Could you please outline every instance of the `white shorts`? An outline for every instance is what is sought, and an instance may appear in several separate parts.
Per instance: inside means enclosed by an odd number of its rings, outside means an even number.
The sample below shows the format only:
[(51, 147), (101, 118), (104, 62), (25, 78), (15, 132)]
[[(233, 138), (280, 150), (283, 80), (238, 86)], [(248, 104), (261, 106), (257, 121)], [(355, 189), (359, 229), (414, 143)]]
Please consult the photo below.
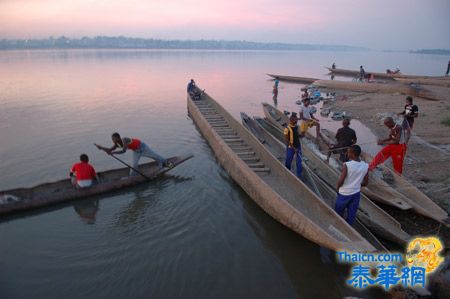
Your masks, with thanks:
[(93, 180), (91, 179), (87, 180), (79, 180), (78, 179), (77, 184), (80, 188), (84, 188), (92, 186), (93, 182)]

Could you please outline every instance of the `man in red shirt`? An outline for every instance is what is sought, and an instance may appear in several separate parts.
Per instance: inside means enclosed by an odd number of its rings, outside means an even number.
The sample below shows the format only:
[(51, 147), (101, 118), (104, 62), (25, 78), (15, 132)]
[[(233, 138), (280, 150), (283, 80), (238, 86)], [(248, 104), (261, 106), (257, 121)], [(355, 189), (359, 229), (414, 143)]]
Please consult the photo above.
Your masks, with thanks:
[(387, 145), (374, 157), (369, 166), (369, 171), (373, 170), (378, 165), (382, 163), (390, 157), (392, 158), (393, 167), (396, 172), (401, 175), (402, 174), (403, 162), (406, 152), (406, 148), (405, 138), (402, 126), (395, 123), (391, 117), (387, 117), (384, 121), (385, 126), (390, 129), (389, 137), (385, 139), (378, 141), (378, 145)]
[(92, 186), (94, 180), (98, 182), (99, 180), (94, 168), (89, 162), (89, 158), (85, 153), (80, 156), (80, 162), (73, 165), (71, 169), (70, 174), (72, 185), (76, 188), (86, 188)]

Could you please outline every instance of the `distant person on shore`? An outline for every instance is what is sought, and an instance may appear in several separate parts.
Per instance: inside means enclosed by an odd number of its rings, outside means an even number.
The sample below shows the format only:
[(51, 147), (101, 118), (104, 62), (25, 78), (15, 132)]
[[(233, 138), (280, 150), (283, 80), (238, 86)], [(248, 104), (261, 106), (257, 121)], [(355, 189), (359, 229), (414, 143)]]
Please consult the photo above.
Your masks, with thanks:
[(339, 154), (339, 160), (342, 162), (347, 162), (349, 159), (347, 155), (347, 149), (349, 148), (357, 142), (357, 139), (355, 131), (349, 127), (350, 123), (350, 119), (346, 118), (342, 121), (342, 126), (337, 132), (335, 137), (337, 141), (337, 145), (330, 145), (330, 149), (328, 152), (326, 161), (329, 162), (329, 159), (332, 153), (335, 154)]
[(274, 88), (278, 89), (279, 81), (279, 77), (275, 77), (274, 84)]
[(304, 137), (308, 129), (313, 127), (314, 125), (316, 128), (316, 142), (320, 136), (320, 124), (318, 119), (314, 117), (313, 113), (312, 112), (312, 108), (310, 105), (310, 98), (306, 98), (303, 100), (303, 104), (300, 108), (300, 118), (301, 122), (300, 127), (300, 137)]
[(361, 186), (367, 186), (369, 181), (368, 174), (368, 164), (360, 160), (361, 148), (355, 144), (348, 148), (347, 153), (349, 160), (343, 164), (342, 172), (337, 184), (337, 191), (338, 193), (335, 205), (335, 211), (344, 218), (345, 210), (347, 210), (347, 216), (345, 220), (351, 225), (354, 223), (359, 205)]
[(380, 164), (387, 160), (390, 156), (392, 159), (393, 167), (396, 172), (401, 175), (403, 167), (403, 163), (407, 148), (404, 131), (401, 125), (395, 123), (392, 117), (387, 117), (384, 121), (385, 126), (389, 129), (389, 134), (388, 138), (378, 141), (378, 145), (387, 145), (374, 157), (369, 166), (370, 171), (376, 168)]
[(415, 118), (417, 118), (419, 114), (417, 105), (413, 105), (413, 99), (411, 96), (407, 96), (406, 99), (406, 104), (405, 104), (403, 112), (397, 114), (400, 115), (398, 116), (403, 115), (404, 119), (402, 123), (402, 127), (406, 132), (406, 143), (407, 145), (411, 136), (411, 132), (414, 124)]
[(74, 164), (70, 170), (70, 174), (71, 182), (74, 187), (78, 189), (90, 187), (93, 185), (94, 181), (99, 181), (98, 177), (94, 168), (89, 162), (89, 157), (85, 154), (80, 154), (80, 162)]
[(361, 82), (363, 82), (366, 76), (366, 73), (363, 67), (364, 66), (360, 66), (360, 78), (359, 78)]
[(448, 76), (450, 71), (450, 60), (448, 63), (446, 74), (446, 76)]
[(296, 157), (296, 169), (297, 177), (301, 177), (302, 173), (302, 159), (301, 146), (299, 138), (298, 125), (297, 126), (298, 118), (296, 112), (292, 112), (290, 117), (290, 121), (288, 125), (284, 130), (285, 141), (286, 145), (286, 157), (285, 166), (290, 170), (295, 155)]
[(336, 69), (336, 64), (334, 62), (332, 65), (332, 69)]
[[(107, 154), (111, 155), (120, 154), (124, 154), (128, 150), (133, 151), (133, 168), (137, 170), (139, 166), (138, 163), (141, 157), (142, 156), (154, 159), (156, 161), (157, 161), (160, 167), (164, 167), (173, 168), (173, 163), (159, 155), (143, 142), (137, 138), (121, 137), (117, 132), (112, 134), (113, 147), (107, 148), (96, 144), (96, 147), (101, 150), (104, 150)], [(130, 175), (137, 175), (137, 172), (130, 168)], [(121, 150), (115, 151), (117, 148), (121, 148)]]

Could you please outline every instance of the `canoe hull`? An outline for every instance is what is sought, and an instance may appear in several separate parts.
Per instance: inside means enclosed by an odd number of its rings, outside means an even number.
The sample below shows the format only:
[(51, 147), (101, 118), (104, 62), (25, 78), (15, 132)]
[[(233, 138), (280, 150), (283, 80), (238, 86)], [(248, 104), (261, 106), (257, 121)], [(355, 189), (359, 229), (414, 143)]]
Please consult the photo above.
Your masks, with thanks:
[[(321, 226), (315, 223), (299, 209), (295, 207), (292, 198), (287, 200), (265, 182), (261, 177), (273, 175), (290, 186), (297, 178), (289, 173), (282, 172), (284, 166), (279, 163), (259, 142), (256, 138), (215, 101), (206, 94), (202, 94), (204, 104), (193, 100), (188, 96), (188, 110), (191, 117), (204, 137), (208, 142), (221, 165), (226, 169), (229, 174), (258, 205), (271, 216), (282, 224), (315, 243), (333, 250), (341, 250), (346, 249), (360, 251), (371, 251), (375, 249), (332, 210), (319, 200), (308, 206), (321, 214), (322, 219), (330, 219), (326, 226)], [(244, 162), (222, 137), (201, 111), (198, 105), (212, 107), (211, 111), (215, 111), (218, 117), (222, 117), (227, 125), (245, 142), (262, 162), (271, 169), (268, 173), (258, 174)], [(294, 187), (299, 197), (312, 191)]]
[[(376, 205), (368, 198), (363, 194), (361, 194), (360, 208), (357, 215), (361, 222), (373, 231), (375, 234), (393, 242), (403, 245), (407, 243), (410, 238), (408, 234), (401, 229), (401, 225), (392, 217)], [(302, 149), (303, 156), (307, 158), (306, 163), (310, 164), (311, 169), (315, 172), (331, 186), (335, 186), (339, 178), (339, 174), (336, 170), (326, 163), (310, 149), (303, 144)], [(268, 104), (263, 104), (263, 110), (269, 124), (263, 127), (281, 141), (284, 137), (282, 131), (285, 120), (282, 113), (272, 106)], [(279, 119), (274, 118), (272, 113), (269, 112), (269, 109), (274, 109), (279, 115)]]
[[(31, 188), (22, 188), (4, 191), (0, 191), (0, 197), (12, 196), (21, 200), (0, 205), (0, 215), (4, 215), (43, 207), (64, 202), (81, 199), (137, 185), (149, 181), (141, 175), (128, 177), (129, 168), (121, 168), (98, 173), (101, 183), (95, 185), (91, 187), (82, 189), (75, 189), (72, 185), (70, 179), (66, 179), (51, 183), (42, 184)], [(139, 170), (149, 178), (154, 179), (170, 170), (167, 168), (160, 168), (157, 162), (151, 162), (140, 165)], [(192, 155), (182, 156), (168, 158), (175, 166), (179, 165), (193, 157)], [(128, 179), (121, 179), (126, 176)]]
[[(375, 78), (390, 79), (400, 78), (405, 79), (415, 79), (420, 78), (431, 79), (444, 80), (447, 78), (444, 76), (425, 76), (407, 75), (399, 73), (395, 74), (382, 73), (376, 72), (366, 72), (366, 74), (373, 74)], [(326, 67), (329, 71), (331, 74), (349, 77), (357, 77), (361, 76), (359, 70), (355, 70), (341, 69), (338, 68), (334, 69), (327, 67)]]

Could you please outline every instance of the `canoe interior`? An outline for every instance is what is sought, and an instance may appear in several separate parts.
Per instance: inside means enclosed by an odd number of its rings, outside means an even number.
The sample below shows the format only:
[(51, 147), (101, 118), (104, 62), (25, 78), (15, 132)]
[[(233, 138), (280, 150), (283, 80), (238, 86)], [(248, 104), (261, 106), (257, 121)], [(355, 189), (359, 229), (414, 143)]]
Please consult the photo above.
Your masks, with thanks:
[[(284, 164), (286, 147), (284, 144), (263, 128), (259, 122), (262, 119), (258, 118), (253, 119), (241, 112), (242, 121), (245, 127), (250, 130), (265, 147), (277, 158), (280, 163)], [(335, 207), (336, 194), (335, 190), (323, 180), (315, 174), (313, 170), (307, 164), (302, 161), (303, 171), (303, 177), (302, 181), (322, 200), (331, 208)], [(372, 234), (368, 228), (357, 219), (353, 227), (370, 243), (379, 251), (387, 251), (386, 247)], [(295, 173), (295, 163), (292, 164), (292, 173)], [(289, 171), (286, 167), (285, 171)]]
[[(411, 237), (401, 229), (401, 224), (380, 208), (362, 193), (357, 217), (358, 216), (362, 223), (371, 229), (375, 234), (388, 240), (402, 245), (406, 244)], [(331, 186), (335, 186), (339, 177), (339, 173), (307, 146), (302, 142), (302, 152), (305, 158), (305, 163), (309, 164), (311, 169), (315, 172)], [(284, 141), (283, 130), (285, 122), (283, 118), (283, 113), (269, 104), (263, 103), (263, 109), (267, 120), (262, 120), (261, 125), (279, 140)], [(276, 112), (277, 117), (273, 117)]]
[[(371, 190), (373, 191), (370, 197), (384, 203), (391, 204), (386, 198), (400, 199), (404, 202), (404, 206), (408, 206), (418, 213), (433, 219), (449, 227), (448, 214), (431, 199), (409, 182), (402, 176), (398, 175), (395, 171), (385, 165), (381, 165), (370, 174), (370, 180), (376, 184), (371, 184)], [(322, 128), (322, 134), (331, 141), (334, 142), (334, 134), (328, 130)], [(363, 152), (361, 156), (363, 160), (369, 163), (373, 158), (370, 154)]]

